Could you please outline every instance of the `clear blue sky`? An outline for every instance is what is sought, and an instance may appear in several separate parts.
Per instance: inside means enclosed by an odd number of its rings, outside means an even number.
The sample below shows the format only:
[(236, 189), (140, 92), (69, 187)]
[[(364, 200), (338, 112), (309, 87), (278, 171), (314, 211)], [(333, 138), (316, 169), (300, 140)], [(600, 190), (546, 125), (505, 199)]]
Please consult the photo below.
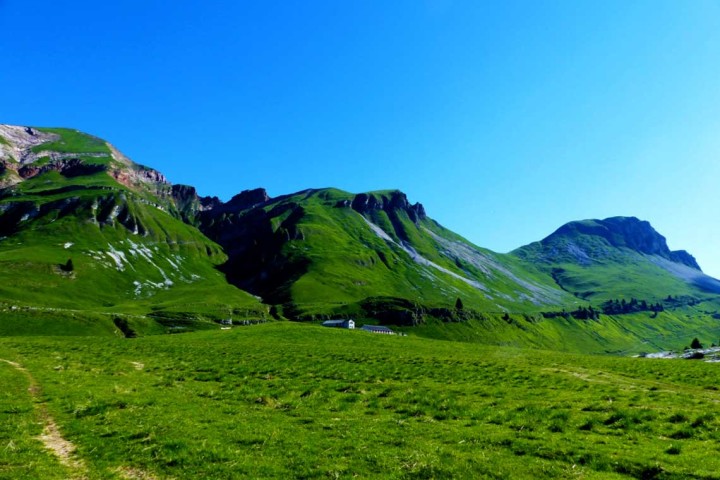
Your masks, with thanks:
[(0, 0), (0, 123), (74, 127), (106, 138), (136, 161), (159, 169), (174, 183), (194, 184), (201, 194), (227, 199), (240, 190), (263, 186), (274, 196), (311, 187), (333, 186), (354, 192), (398, 187), (425, 205), (429, 215), (477, 244), (504, 252), (546, 236), (566, 221), (628, 214), (648, 220), (667, 238), (671, 248), (690, 250), (707, 272), (720, 277), (720, 194), (720, 1), (583, 1), (369, 0), (280, 2), (262, 1), (169, 1), (75, 2)]

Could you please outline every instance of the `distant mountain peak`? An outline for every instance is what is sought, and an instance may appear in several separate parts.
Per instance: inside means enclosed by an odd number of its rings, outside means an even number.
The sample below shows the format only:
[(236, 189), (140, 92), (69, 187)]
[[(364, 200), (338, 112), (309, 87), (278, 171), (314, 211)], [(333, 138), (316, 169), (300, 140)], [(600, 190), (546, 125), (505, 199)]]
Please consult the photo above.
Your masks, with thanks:
[[(655, 230), (649, 222), (633, 217), (618, 216), (599, 220), (595, 219), (569, 222), (541, 241), (544, 246), (556, 243), (558, 239), (575, 239), (585, 236), (601, 238), (613, 247), (629, 249), (647, 255), (655, 255), (687, 266), (697, 270), (701, 270), (694, 257), (684, 250), (672, 251), (667, 246), (666, 238)], [(571, 243), (574, 247), (577, 242)]]

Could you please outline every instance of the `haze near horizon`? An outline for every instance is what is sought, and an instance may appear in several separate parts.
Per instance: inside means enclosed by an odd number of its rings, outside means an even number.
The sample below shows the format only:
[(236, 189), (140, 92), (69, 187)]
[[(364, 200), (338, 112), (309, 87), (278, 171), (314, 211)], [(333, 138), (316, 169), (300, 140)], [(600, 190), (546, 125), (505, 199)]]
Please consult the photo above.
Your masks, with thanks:
[(42, 0), (32, 3), (0, 0), (0, 22), (5, 63), (0, 75), (4, 123), (77, 128), (109, 140), (137, 162), (159, 169), (174, 183), (194, 184), (201, 194), (227, 198), (244, 189), (264, 187), (274, 196), (309, 188), (331, 186), (354, 192), (398, 188), (425, 205), (429, 216), (481, 246), (504, 252), (544, 237), (568, 221), (622, 215), (648, 220), (667, 240), (672, 249), (688, 249), (707, 273), (720, 277), (720, 257), (714, 247), (720, 232), (715, 184), (720, 172), (717, 110), (720, 105), (720, 4), (716, 2), (479, 2), (443, 0), (346, 3), (305, 1), (300, 5), (259, 5), (252, 2), (186, 2), (130, 1), (117, 5), (80, 1), (70, 5)]

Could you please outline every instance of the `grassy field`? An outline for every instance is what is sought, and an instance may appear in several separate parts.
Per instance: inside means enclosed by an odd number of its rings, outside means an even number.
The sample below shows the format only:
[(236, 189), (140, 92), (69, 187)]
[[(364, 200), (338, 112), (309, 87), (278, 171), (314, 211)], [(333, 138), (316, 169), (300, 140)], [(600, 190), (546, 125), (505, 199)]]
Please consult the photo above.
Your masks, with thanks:
[[(95, 337), (0, 338), (0, 358), (19, 364), (0, 363), (0, 478), (615, 478), (720, 478), (720, 411), (720, 371), (717, 364), (568, 354), (451, 342), (412, 337), (392, 337), (281, 322), (232, 329), (130, 339)], [(59, 460), (36, 439), (52, 422), (73, 453)]]
[(521, 348), (535, 348), (574, 353), (607, 354), (624, 356), (668, 350), (683, 350), (696, 336), (705, 346), (720, 342), (720, 320), (707, 313), (706, 308), (716, 308), (714, 303), (707, 302), (694, 307), (685, 307), (664, 311), (655, 316), (648, 312), (614, 316), (602, 315), (596, 320), (582, 320), (561, 318), (545, 319), (540, 315), (485, 313), (482, 319), (448, 323), (432, 322), (416, 327), (402, 329), (409, 333), (429, 338)]

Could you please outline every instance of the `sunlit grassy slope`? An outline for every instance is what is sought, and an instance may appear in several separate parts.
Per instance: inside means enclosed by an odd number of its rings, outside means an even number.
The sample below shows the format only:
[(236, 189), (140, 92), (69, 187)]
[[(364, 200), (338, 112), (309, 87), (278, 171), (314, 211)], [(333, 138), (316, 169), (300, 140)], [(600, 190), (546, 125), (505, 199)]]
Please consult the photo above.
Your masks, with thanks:
[[(86, 478), (122, 478), (128, 472), (148, 478), (450, 478), (716, 478), (720, 468), (718, 400), (719, 372), (714, 364), (565, 354), (554, 352), (482, 346), (409, 337), (389, 337), (285, 322), (231, 330), (126, 340), (106, 338), (0, 338), (0, 357), (22, 363), (37, 380), (44, 404), (65, 438), (76, 445), (75, 459), (83, 461)], [(0, 478), (67, 478), (67, 474), (35, 438), (39, 433), (33, 404), (28, 397), (26, 378), (0, 361), (3, 391), (0, 395), (0, 444), (13, 446), (0, 449)]]
[(581, 353), (627, 355), (672, 350), (680, 350), (688, 346), (693, 338), (697, 337), (706, 345), (720, 342), (720, 321), (715, 314), (707, 312), (708, 307), (717, 308), (717, 305), (704, 303), (696, 306), (669, 309), (656, 315), (646, 312), (612, 316), (602, 314), (598, 320), (578, 320), (571, 317), (544, 318), (540, 315), (524, 314), (483, 314), (482, 318), (459, 322), (428, 322), (420, 326), (404, 330), (419, 336), (430, 338), (527, 348), (536, 348)]
[(513, 255), (553, 275), (558, 285), (576, 296), (598, 304), (610, 299), (629, 298), (645, 299), (649, 302), (656, 302), (669, 296), (687, 296), (699, 298), (717, 298), (718, 281), (705, 275), (698, 269), (694, 259), (685, 252), (672, 252), (666, 247), (665, 239), (647, 223), (632, 217), (615, 217), (611, 219), (570, 222), (543, 240), (515, 250)]
[[(426, 217), (411, 218), (404, 195), (396, 190), (366, 194), (384, 207), (372, 208), (362, 212), (350, 207), (355, 195), (335, 189), (319, 189), (281, 197), (269, 203), (235, 214), (234, 224), (246, 222), (254, 227), (239, 232), (236, 237), (224, 238), (220, 232), (214, 238), (212, 226), (209, 235), (227, 247), (232, 260), (240, 266), (230, 272), (240, 285), (258, 293), (272, 302), (289, 306), (297, 316), (353, 311), (353, 305), (371, 297), (390, 297), (408, 299), (422, 306), (453, 308), (458, 297), (471, 309), (497, 311), (508, 309), (519, 311), (536, 311), (548, 305), (574, 304), (577, 299), (557, 287), (550, 276), (518, 261), (515, 257), (500, 255), (475, 246)], [(233, 249), (240, 250), (239, 245), (250, 245), (234, 257)], [(262, 242), (256, 239), (263, 234)]]
[(0, 240), (0, 333), (70, 334), (118, 332), (113, 323), (114, 314), (123, 314), (139, 333), (155, 333), (165, 330), (154, 321), (173, 327), (173, 317), (181, 313), (191, 320), (210, 321), (235, 315), (254, 318), (262, 317), (267, 310), (254, 297), (230, 285), (218, 268), (227, 258), (222, 249), (196, 229), (171, 215), (172, 204), (157, 194), (161, 187), (150, 184), (144, 189), (119, 184), (109, 173), (109, 165), (133, 171), (143, 167), (119, 164), (110, 154), (110, 148), (99, 139), (70, 130), (48, 129), (50, 133), (60, 134), (60, 140), (34, 148), (40, 151), (68, 152), (109, 156), (82, 158), (81, 166), (69, 173), (53, 170), (39, 174), (2, 191), (0, 198), (0, 223), (5, 237)]

